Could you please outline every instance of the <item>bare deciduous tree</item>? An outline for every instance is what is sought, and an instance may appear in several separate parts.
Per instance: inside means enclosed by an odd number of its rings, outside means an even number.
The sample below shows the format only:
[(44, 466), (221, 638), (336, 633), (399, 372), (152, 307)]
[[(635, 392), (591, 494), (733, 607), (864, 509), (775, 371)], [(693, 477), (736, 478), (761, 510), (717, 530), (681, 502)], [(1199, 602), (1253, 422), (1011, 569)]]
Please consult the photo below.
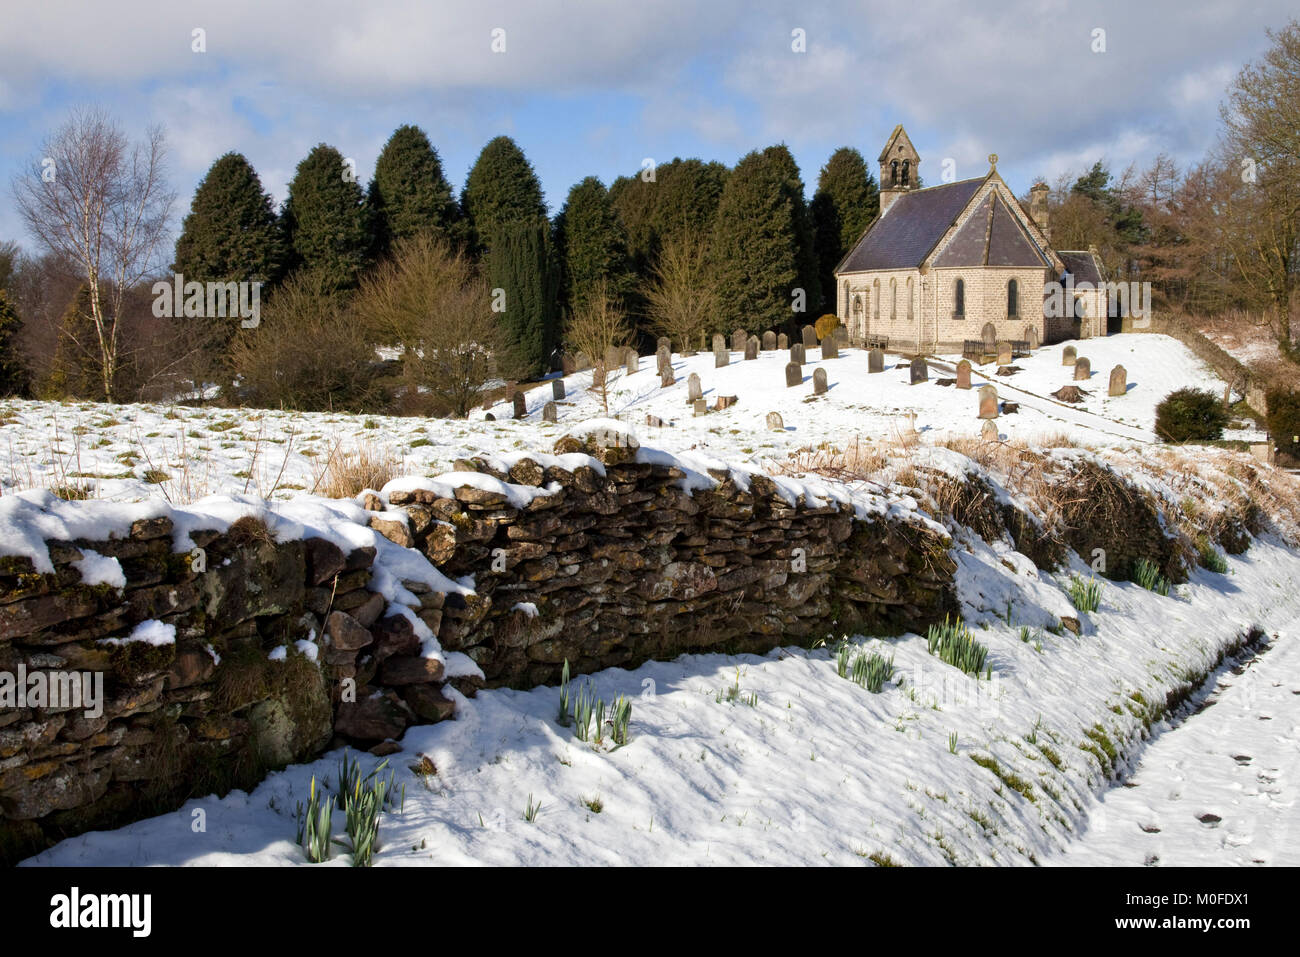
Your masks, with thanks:
[(53, 254), (76, 264), (89, 290), (90, 313), (104, 398), (112, 402), (116, 396), (122, 312), (128, 291), (156, 267), (155, 258), (166, 235), (168, 219), (175, 196), (165, 182), (165, 142), (161, 128), (149, 128), (143, 141), (133, 144), (106, 112), (93, 109), (78, 111), (43, 144), (42, 153), (13, 183), (14, 199), (30, 233)]
[(571, 311), (565, 329), (565, 341), (570, 351), (584, 353), (595, 361), (592, 390), (600, 397), (605, 414), (609, 413), (608, 399), (610, 382), (617, 370), (606, 368), (605, 357), (611, 348), (627, 346), (631, 338), (631, 328), (626, 315), (611, 295), (607, 283), (601, 279), (591, 289), (580, 305)]
[(708, 242), (698, 236), (686, 233), (669, 240), (661, 251), (650, 283), (645, 293), (652, 327), (656, 332), (669, 337), (680, 352), (689, 352), (715, 321), (719, 302), (716, 288), (707, 259)]

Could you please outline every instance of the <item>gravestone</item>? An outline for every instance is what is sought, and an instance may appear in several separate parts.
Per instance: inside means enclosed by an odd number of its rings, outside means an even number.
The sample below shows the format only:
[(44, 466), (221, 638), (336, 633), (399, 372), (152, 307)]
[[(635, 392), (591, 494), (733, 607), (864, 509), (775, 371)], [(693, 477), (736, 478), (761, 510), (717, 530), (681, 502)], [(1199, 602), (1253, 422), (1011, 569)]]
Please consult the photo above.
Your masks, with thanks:
[(659, 336), (656, 341), (656, 351), (665, 350), (671, 353), (671, 341), (670, 337), (664, 336)]
[(801, 330), (801, 341), (805, 349), (815, 348), (818, 344), (816, 332), (813, 326), (809, 325), (804, 325)]
[(981, 439), (987, 441), (998, 441), (1000, 437), (997, 425), (993, 420), (985, 420), (981, 430)]
[(671, 370), (671, 353), (661, 345), (656, 354), (656, 370), (661, 376), (666, 369)]
[(561, 355), (561, 370), (563, 376), (568, 376), (579, 370), (574, 356), (566, 352)]
[(784, 426), (782, 417), (777, 411), (767, 413), (766, 422), (766, 426), (768, 430), (777, 431), (784, 431)]
[(824, 394), (827, 390), (827, 377), (824, 367), (818, 367), (814, 372), (813, 377), (814, 395)]
[(703, 398), (694, 399), (693, 406), (693, 415), (697, 417), (705, 416), (708, 412), (707, 404)]
[(777, 337), (777, 341), (776, 348), (783, 351), (789, 349), (789, 342), (788, 335), (784, 333), (780, 333)]
[(978, 393), (979, 401), (979, 419), (993, 419), (998, 417), (998, 401), (996, 389), (991, 385), (985, 385), (980, 388)]
[(575, 371), (584, 371), (592, 367), (593, 363), (590, 357), (584, 352), (579, 351), (574, 358)]
[(624, 361), (625, 367), (625, 375), (633, 375), (639, 371), (639, 356), (635, 350), (628, 348), (625, 353)]
[(971, 364), (967, 359), (963, 359), (957, 364), (956, 371), (956, 388), (967, 390), (971, 389)]
[(715, 350), (714, 354), (715, 362), (715, 368), (724, 367), (729, 365), (729, 359), (730, 353), (725, 349), (720, 350)]
[(1010, 342), (1006, 340), (1002, 340), (997, 345), (997, 365), (1004, 366), (1011, 364), (1013, 350)]
[(745, 343), (744, 356), (744, 360), (755, 360), (758, 358), (759, 346), (759, 339), (755, 336), (750, 336)]
[(622, 349), (616, 346), (610, 346), (605, 350), (604, 365), (607, 371), (614, 370), (619, 366), (624, 364), (624, 353)]
[(773, 351), (776, 347), (776, 334), (770, 330), (763, 333), (761, 344), (762, 351)]
[(1031, 351), (1035, 350), (1040, 346), (1041, 342), (1038, 326), (1030, 325), (1026, 333), (1025, 338)]
[(914, 385), (920, 383), (928, 381), (928, 365), (924, 358), (918, 357), (913, 359), (910, 365), (910, 384)]
[(1074, 367), (1074, 380), (1079, 381), (1088, 380), (1091, 374), (1090, 367), (1090, 360), (1085, 357), (1081, 357), (1076, 360)]
[(491, 412), (485, 413), (485, 421), (495, 421), (496, 419), (495, 415)]
[(747, 331), (741, 328), (736, 328), (733, 332), (731, 338), (731, 350), (737, 352), (744, 352), (748, 336)]
[(1109, 396), (1121, 396), (1125, 395), (1127, 390), (1126, 371), (1124, 365), (1116, 365), (1110, 374), (1109, 383)]
[(1064, 348), (1062, 354), (1062, 366), (1071, 366), (1075, 364), (1077, 356), (1077, 347), (1070, 345)]
[(868, 352), (868, 373), (878, 373), (883, 372), (883, 368), (884, 354), (882, 349), (874, 348)]
[(702, 397), (702, 391), (701, 380), (697, 373), (691, 373), (687, 379), (688, 391), (687, 401), (692, 402)]
[(837, 345), (842, 346), (847, 344), (849, 338), (847, 328), (842, 325), (836, 327), (833, 337)]
[(715, 333), (712, 338), (712, 350), (715, 354), (720, 351), (727, 351), (726, 337), (719, 333)]
[(660, 370), (661, 388), (666, 388), (675, 384), (675, 377), (671, 365)]
[(994, 350), (997, 337), (997, 332), (996, 328), (992, 322), (988, 322), (983, 326), (981, 334), (985, 353), (990, 352)]
[(801, 386), (802, 378), (801, 366), (797, 363), (791, 362), (786, 365), (785, 378), (787, 387)]
[(516, 419), (521, 419), (527, 416), (527, 408), (525, 396), (519, 392), (515, 392), (513, 396), (513, 417)]
[(651, 414), (647, 414), (646, 419), (646, 426), (653, 428), (661, 428), (665, 427), (665, 422), (660, 418)]
[(565, 383), (563, 379), (556, 379), (552, 381), (552, 396), (553, 400), (562, 400), (566, 398)]
[(557, 422), (557, 407), (555, 401), (549, 401), (543, 406), (542, 415), (543, 421), (552, 422)]
[(722, 411), (736, 404), (738, 400), (738, 396), (725, 396), (719, 395), (716, 399), (713, 408), (714, 411)]
[(831, 335), (822, 341), (821, 346), (821, 359), (829, 359), (838, 358), (839, 354), (838, 349), (839, 344), (835, 336)]
[(801, 365), (806, 362), (806, 351), (805, 346), (801, 343), (796, 343), (790, 347), (789, 351), (790, 355), (790, 361)]

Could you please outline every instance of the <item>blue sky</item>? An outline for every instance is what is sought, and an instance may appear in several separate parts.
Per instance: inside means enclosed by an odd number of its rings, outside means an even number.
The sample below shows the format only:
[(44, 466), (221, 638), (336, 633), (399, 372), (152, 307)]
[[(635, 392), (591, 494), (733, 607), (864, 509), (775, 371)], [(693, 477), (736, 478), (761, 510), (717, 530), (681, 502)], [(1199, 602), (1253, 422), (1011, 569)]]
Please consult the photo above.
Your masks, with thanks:
[[(166, 128), (179, 223), (199, 177), (227, 149), (244, 152), (278, 201), (296, 165), (318, 141), (335, 145), (368, 181), (381, 145), (396, 126), (410, 121), (427, 130), (456, 189), (484, 143), (501, 132), (515, 138), (533, 162), (554, 213), (572, 184), (591, 174), (605, 181), (640, 169), (642, 160), (694, 156), (733, 164), (744, 152), (782, 141), (791, 146), (811, 193), (821, 164), (838, 145), (856, 146), (872, 162), (895, 124), (904, 123), (922, 156), (922, 177), (938, 183), (943, 159), (954, 159), (959, 179), (984, 173), (990, 151), (1000, 154), (999, 170), (1020, 193), (1038, 176), (1052, 180), (1104, 158), (1115, 171), (1165, 151), (1184, 163), (1198, 159), (1213, 142), (1222, 92), (1243, 64), (1267, 48), (1266, 28), (1281, 28), (1295, 5), (1274, 0), (1193, 9), (1184, 2), (1071, 2), (1067, 0), (1008, 0), (995, 4), (939, 2), (810, 4), (764, 0), (617, 2), (613, 0), (446, 0), (442, 2), (323, 0), (309, 6), (265, 0), (91, 4), (50, 0), (20, 8), (9, 0), (0, 39), (0, 235), (29, 242), (14, 212), (8, 185), (75, 105), (105, 106), (135, 136), (154, 123)], [(506, 52), (492, 52), (492, 30), (505, 29)], [(194, 29), (205, 30), (207, 52), (191, 51)], [(806, 52), (792, 50), (794, 30), (804, 30)], [(1098, 30), (1104, 30), (1105, 52), (1096, 51)]]

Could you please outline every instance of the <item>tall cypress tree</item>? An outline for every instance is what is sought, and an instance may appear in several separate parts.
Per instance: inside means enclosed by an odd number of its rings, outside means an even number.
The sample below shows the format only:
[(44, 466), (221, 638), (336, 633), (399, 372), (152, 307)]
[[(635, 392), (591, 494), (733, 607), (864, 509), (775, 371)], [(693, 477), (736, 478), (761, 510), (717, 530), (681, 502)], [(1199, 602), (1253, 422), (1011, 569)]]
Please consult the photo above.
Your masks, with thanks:
[(257, 174), (244, 156), (230, 151), (214, 163), (197, 188), (176, 245), (173, 271), (202, 282), (258, 281), (272, 283), (280, 278), (285, 264), (286, 252), (271, 196), (264, 190)]
[(355, 288), (362, 271), (368, 263), (372, 242), (370, 218), (361, 188), (349, 171), (340, 153), (331, 146), (319, 143), (299, 165), (290, 184), (283, 214), (286, 234), (292, 250), (294, 266), (316, 272), (327, 285), (337, 289)]
[(625, 306), (627, 297), (632, 290), (633, 280), (628, 260), (626, 233), (611, 203), (605, 188), (597, 177), (587, 177), (571, 189), (564, 207), (556, 217), (552, 234), (556, 258), (560, 265), (560, 303), (565, 308), (575, 308), (587, 299), (598, 283), (604, 281), (608, 293)]
[(0, 396), (22, 395), (26, 393), (28, 384), (26, 365), (19, 350), (17, 340), (21, 325), (21, 321), (15, 309), (10, 302), (3, 288), (0, 288)]
[(367, 197), (373, 214), (377, 256), (386, 253), (393, 242), (426, 231), (445, 236), (457, 217), (457, 209), (438, 154), (426, 135), (418, 126), (404, 125), (394, 131), (378, 157)]
[(817, 315), (814, 311), (821, 303), (822, 296), (815, 242), (815, 229), (805, 196), (805, 189), (798, 166), (786, 144), (779, 144), (763, 150), (764, 156), (780, 170), (783, 199), (789, 204), (798, 276), (798, 287), (803, 289), (805, 294), (803, 301), (805, 316), (795, 316), (798, 322)]
[(535, 172), (522, 151), (508, 136), (497, 136), (485, 146), (468, 175), (461, 199), (461, 210), (467, 221), (473, 242), (481, 252), (489, 252), (498, 233), (505, 229), (535, 225), (546, 220), (546, 209), (540, 184)]
[(802, 283), (799, 233), (795, 205), (791, 202), (789, 172), (787, 165), (765, 150), (752, 152), (741, 159), (728, 178), (721, 197), (713, 235), (711, 257), (721, 303), (717, 331), (741, 327), (755, 333), (784, 324), (792, 318), (792, 291)]
[(860, 152), (850, 147), (841, 147), (834, 152), (820, 171), (817, 190), (811, 204), (823, 297), (822, 312), (834, 312), (837, 303), (833, 274), (835, 268), (879, 213), (879, 192), (877, 184)]
[(545, 229), (538, 223), (533, 225), (500, 226), (494, 233), (488, 264), (489, 281), (494, 291), (499, 290), (504, 294), (504, 310), (500, 316), (506, 328), (508, 351), (502, 364), (505, 374), (513, 378), (531, 378), (542, 374), (548, 369), (550, 352), (556, 340), (554, 304), (556, 292)]

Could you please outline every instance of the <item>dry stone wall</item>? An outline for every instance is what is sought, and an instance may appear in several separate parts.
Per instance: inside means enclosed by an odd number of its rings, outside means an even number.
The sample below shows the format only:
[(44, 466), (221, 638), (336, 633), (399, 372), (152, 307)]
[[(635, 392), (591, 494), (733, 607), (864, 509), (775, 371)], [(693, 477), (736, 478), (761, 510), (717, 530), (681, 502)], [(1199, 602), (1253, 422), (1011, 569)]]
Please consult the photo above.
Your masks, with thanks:
[[(553, 456), (457, 462), (459, 474), (365, 495), (356, 528), (376, 544), (344, 549), (325, 536), (282, 539), (261, 518), (247, 516), (225, 527), (178, 533), (169, 517), (141, 519), (107, 537), (45, 540), (51, 572), (28, 556), (0, 557), (0, 678), (87, 674), (103, 684), (99, 709), (5, 701), (0, 684), (0, 858), (9, 863), (84, 830), (106, 828), (178, 807), (189, 797), (253, 786), (267, 771), (348, 743), (386, 753), (409, 725), (452, 717), (459, 695), (472, 696), (482, 686), (525, 687), (556, 680), (566, 658), (577, 674), (691, 651), (762, 651), (860, 628), (877, 634), (922, 628), (956, 609), (949, 538), (937, 526), (905, 508), (855, 516), (854, 504), (833, 499), (794, 498), (787, 486), (762, 475), (715, 469), (683, 489), (687, 473), (668, 457), (566, 436)], [(88, 584), (83, 576), (88, 558), (120, 565), (123, 583)], [(428, 575), (398, 578), (412, 559), (426, 568), (425, 558), (455, 587), (431, 588)], [(59, 503), (87, 514), (107, 503)]]

